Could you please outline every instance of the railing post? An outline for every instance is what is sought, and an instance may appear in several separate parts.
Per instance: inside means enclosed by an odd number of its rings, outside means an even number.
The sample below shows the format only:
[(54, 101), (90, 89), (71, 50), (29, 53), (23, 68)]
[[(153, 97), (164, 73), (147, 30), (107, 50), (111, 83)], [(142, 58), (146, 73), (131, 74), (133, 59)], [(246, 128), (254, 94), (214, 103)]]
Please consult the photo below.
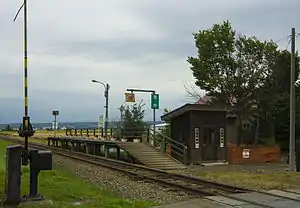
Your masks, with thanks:
[(68, 135), (68, 129), (66, 127), (66, 131), (65, 132), (67, 137)]
[(164, 136), (162, 136), (161, 143), (161, 150), (164, 154), (166, 151), (166, 140)]
[(101, 130), (101, 137), (104, 137), (104, 132), (102, 127)]
[(70, 136), (72, 136), (72, 129), (70, 129)]
[(150, 143), (150, 129), (148, 127), (147, 132), (147, 143)]
[(77, 129), (75, 129), (75, 136), (79, 136), (77, 134)]
[(87, 137), (89, 137), (89, 129), (87, 127)]
[(187, 146), (184, 147), (184, 152), (183, 157), (184, 155), (183, 159), (184, 157), (184, 163), (186, 166), (188, 162), (187, 153)]
[(111, 137), (113, 134), (113, 129), (111, 127), (110, 132)]
[(96, 138), (96, 129), (94, 129), (94, 135)]
[(83, 131), (84, 130), (80, 129), (80, 134), (81, 138), (83, 135)]

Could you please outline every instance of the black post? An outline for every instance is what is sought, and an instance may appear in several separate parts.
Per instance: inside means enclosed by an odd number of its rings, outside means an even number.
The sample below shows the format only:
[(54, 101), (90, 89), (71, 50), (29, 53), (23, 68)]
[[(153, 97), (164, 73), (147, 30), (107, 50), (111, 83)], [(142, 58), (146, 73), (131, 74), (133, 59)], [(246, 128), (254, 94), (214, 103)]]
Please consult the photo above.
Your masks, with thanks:
[(4, 204), (10, 205), (17, 204), (20, 202), (20, 194), (21, 174), (21, 156), (22, 146), (18, 145), (15, 145), (11, 146), (7, 146), (6, 149), (6, 173), (5, 200)]
[(39, 171), (35, 170), (31, 170), (30, 173), (30, 190), (29, 197), (36, 197), (38, 194), (38, 179)]

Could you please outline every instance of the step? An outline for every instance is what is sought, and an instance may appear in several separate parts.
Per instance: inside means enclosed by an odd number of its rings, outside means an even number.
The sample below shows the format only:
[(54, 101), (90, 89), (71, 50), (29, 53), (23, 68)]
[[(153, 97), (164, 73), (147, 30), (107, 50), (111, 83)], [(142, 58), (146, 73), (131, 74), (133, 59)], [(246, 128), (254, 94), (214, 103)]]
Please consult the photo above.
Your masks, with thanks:
[(142, 163), (147, 166), (155, 168), (164, 169), (179, 169), (186, 168), (184, 165), (177, 161), (171, 158), (167, 155), (154, 148), (147, 145), (143, 143), (118, 143), (119, 147), (120, 147), (125, 150), (134, 157)]

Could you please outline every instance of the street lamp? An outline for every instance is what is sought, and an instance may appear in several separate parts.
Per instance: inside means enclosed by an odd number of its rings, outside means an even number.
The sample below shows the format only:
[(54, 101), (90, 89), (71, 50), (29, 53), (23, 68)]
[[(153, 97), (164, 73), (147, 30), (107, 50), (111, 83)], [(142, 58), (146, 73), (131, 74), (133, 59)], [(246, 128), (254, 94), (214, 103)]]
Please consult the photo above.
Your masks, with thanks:
[(110, 87), (109, 84), (104, 84), (103, 82), (95, 80), (92, 80), (93, 83), (99, 83), (103, 85), (105, 89), (105, 91), (104, 96), (106, 100), (105, 109), (105, 137), (107, 140), (107, 136), (108, 122), (108, 92)]

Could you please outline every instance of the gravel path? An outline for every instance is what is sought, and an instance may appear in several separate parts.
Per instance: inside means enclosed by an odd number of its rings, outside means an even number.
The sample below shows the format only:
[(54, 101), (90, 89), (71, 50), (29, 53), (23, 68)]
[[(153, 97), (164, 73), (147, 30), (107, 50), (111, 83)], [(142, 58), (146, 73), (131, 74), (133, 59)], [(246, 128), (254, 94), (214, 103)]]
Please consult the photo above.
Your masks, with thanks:
[(118, 172), (101, 167), (89, 164), (87, 164), (70, 159), (65, 158), (60, 156), (54, 155), (53, 157), (54, 163), (65, 166), (78, 176), (92, 183), (97, 184), (107, 189), (117, 193), (122, 197), (131, 199), (136, 200), (140, 200), (153, 201), (162, 204), (169, 204), (173, 202), (182, 201), (190, 199), (194, 197), (183, 192), (170, 189), (170, 188), (160, 186), (154, 183), (150, 183), (142, 181), (139, 181), (133, 178)]

